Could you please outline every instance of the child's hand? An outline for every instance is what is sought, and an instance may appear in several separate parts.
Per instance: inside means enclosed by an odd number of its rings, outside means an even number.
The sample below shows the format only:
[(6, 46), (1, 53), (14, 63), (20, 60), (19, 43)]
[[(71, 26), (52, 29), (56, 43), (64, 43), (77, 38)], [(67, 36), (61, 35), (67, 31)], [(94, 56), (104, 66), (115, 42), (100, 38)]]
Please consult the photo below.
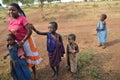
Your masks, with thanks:
[(8, 58), (6, 57), (8, 56), (4, 56), (4, 59)]
[(8, 54), (4, 56), (4, 60), (5, 59), (10, 55)]
[(71, 50), (72, 53), (76, 53), (76, 50)]
[(20, 58), (21, 59), (25, 59), (25, 56), (22, 55)]
[(56, 36), (53, 36), (53, 38), (56, 42), (57, 40)]

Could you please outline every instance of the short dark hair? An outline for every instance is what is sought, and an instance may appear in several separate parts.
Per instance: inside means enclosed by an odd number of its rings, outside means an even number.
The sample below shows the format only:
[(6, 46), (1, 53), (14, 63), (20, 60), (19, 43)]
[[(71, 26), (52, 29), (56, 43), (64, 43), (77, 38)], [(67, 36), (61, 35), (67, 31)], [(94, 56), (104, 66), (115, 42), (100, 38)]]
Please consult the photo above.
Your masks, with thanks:
[(76, 35), (74, 34), (69, 34), (68, 37), (69, 40), (70, 38), (74, 40), (75, 42), (76, 38)]
[(57, 22), (49, 22), (49, 24), (50, 24), (57, 30), (58, 29), (58, 25)]
[(16, 38), (14, 34), (10, 33), (6, 36), (10, 37), (15, 40), (15, 38)]
[(105, 20), (107, 17), (107, 15), (105, 14), (101, 14), (101, 15)]

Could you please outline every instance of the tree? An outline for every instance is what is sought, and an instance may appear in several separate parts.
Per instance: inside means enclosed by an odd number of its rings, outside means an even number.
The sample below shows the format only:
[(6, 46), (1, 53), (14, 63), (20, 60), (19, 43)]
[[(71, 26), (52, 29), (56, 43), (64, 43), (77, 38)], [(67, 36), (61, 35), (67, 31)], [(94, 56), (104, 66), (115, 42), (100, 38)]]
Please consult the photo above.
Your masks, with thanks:
[[(46, 0), (40, 0), (41, 6), (40, 4), (41, 11), (41, 15), (43, 19), (45, 19), (44, 10), (44, 1)], [(47, 0), (49, 4), (52, 0)]]
[(3, 3), (6, 4), (14, 2), (18, 2), (19, 1), (23, 3), (23, 4), (27, 4), (32, 3), (35, 1), (33, 0), (3, 0)]
[(13, 2), (18, 2), (18, 0), (3, 0), (3, 3), (6, 4)]
[(35, 0), (18, 0), (24, 4), (32, 4), (34, 1)]
[(45, 18), (44, 11), (43, 7), (44, 9), (44, 0), (40, 0), (41, 6), (40, 4), (41, 11), (41, 15), (44, 20)]

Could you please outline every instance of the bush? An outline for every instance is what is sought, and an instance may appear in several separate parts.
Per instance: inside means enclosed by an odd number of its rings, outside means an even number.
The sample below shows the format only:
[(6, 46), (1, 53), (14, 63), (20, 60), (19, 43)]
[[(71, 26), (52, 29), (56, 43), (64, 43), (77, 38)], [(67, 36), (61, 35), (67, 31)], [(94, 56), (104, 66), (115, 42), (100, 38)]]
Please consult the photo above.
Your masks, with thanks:
[(87, 51), (83, 52), (78, 55), (78, 74), (80, 74), (79, 78), (82, 80), (84, 80), (85, 79), (86, 80), (86, 77), (89, 78), (87, 77), (91, 78), (88, 80), (99, 80), (97, 79), (102, 80), (107, 80), (107, 79), (102, 73), (99, 69), (98, 66), (100, 65), (96, 65), (96, 63), (94, 62), (96, 62), (94, 58), (95, 57), (95, 53), (93, 49), (88, 49)]

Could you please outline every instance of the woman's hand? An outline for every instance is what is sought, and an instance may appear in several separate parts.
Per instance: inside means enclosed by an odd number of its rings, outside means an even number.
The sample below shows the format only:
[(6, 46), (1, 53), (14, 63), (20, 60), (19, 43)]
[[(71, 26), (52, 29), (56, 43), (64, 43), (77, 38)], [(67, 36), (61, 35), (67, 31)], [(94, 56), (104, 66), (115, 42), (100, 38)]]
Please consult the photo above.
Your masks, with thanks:
[(19, 46), (20, 48), (24, 46), (23, 45), (25, 41), (22, 40), (19, 44)]
[(15, 35), (16, 35), (16, 30), (12, 29), (11, 30), (10, 32)]

